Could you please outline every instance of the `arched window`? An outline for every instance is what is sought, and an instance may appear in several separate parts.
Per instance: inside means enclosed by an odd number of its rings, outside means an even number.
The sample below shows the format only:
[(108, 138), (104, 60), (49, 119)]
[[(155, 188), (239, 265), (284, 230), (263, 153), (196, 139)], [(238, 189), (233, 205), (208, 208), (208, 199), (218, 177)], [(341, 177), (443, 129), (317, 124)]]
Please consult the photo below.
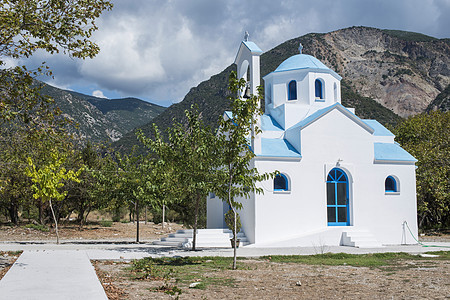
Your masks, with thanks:
[(321, 80), (320, 79), (316, 79), (315, 82), (315, 98), (318, 99), (323, 99), (323, 84)]
[(328, 226), (346, 226), (350, 225), (349, 210), (349, 182), (346, 173), (342, 170), (338, 168), (333, 168), (328, 174), (326, 183), (327, 189), (327, 216)]
[(295, 80), (293, 80), (289, 82), (288, 89), (288, 100), (296, 100), (297, 98), (297, 85)]
[(287, 177), (283, 174), (277, 174), (275, 178), (274, 179), (274, 191), (288, 191), (288, 181)]
[(392, 176), (388, 176), (385, 181), (385, 192), (390, 193), (394, 192), (398, 192), (398, 187), (397, 180)]

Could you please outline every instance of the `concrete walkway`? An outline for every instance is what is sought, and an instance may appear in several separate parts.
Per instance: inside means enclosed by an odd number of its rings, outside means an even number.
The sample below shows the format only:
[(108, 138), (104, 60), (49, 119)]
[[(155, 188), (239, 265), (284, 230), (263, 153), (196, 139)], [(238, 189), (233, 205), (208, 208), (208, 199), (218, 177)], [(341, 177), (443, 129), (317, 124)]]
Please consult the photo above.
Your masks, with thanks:
[[(128, 260), (146, 257), (199, 256), (233, 256), (232, 248), (220, 249), (201, 249), (196, 252), (182, 249), (160, 246), (149, 244), (135, 244), (107, 242), (97, 243), (93, 241), (83, 243), (69, 242), (57, 245), (52, 242), (0, 242), (0, 251), (24, 251), (14, 265), (0, 282), (0, 300), (7, 299), (107, 299), (90, 260)], [(255, 257), (267, 255), (308, 255), (328, 252), (337, 253), (342, 252), (356, 254), (387, 252), (405, 252), (413, 254), (436, 251), (450, 251), (450, 242), (437, 242), (435, 243), (423, 243), (427, 245), (433, 245), (441, 247), (424, 247), (420, 245), (399, 245), (368, 249), (340, 246), (306, 247), (274, 248), (261, 248), (250, 246), (239, 248), (237, 252), (238, 256), (249, 257)]]
[(0, 299), (8, 299), (12, 300), (17, 299), (82, 299), (86, 300), (93, 299), (107, 299), (105, 292), (85, 251), (67, 250), (26, 250), (22, 254), (0, 282)]

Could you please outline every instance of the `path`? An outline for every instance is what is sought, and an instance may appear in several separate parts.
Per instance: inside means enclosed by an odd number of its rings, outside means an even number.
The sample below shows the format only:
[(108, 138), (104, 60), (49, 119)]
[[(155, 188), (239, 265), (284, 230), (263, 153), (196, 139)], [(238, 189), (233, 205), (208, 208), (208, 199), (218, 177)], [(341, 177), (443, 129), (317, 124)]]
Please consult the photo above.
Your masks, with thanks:
[(0, 299), (7, 299), (11, 300), (18, 299), (30, 300), (35, 299), (81, 299), (85, 300), (96, 299), (107, 299), (105, 292), (97, 277), (94, 269), (85, 251), (67, 250), (29, 250), (23, 252), (19, 258), (0, 282)]

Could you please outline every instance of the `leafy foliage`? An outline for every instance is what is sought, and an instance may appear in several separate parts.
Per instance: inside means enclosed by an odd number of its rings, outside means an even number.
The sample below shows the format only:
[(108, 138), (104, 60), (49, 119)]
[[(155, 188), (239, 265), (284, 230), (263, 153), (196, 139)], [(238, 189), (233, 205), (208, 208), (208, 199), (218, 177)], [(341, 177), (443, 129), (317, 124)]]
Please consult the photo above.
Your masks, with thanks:
[(447, 228), (450, 226), (450, 132), (450, 112), (441, 112), (437, 111), (429, 114), (422, 114), (409, 118), (398, 125), (395, 129), (396, 139), (401, 145), (406, 150), (414, 156), (418, 160), (416, 173), (419, 227), (424, 228), (436, 227)]
[(252, 192), (262, 193), (262, 189), (257, 187), (255, 183), (269, 178), (272, 174), (267, 173), (259, 174), (258, 170), (250, 164), (255, 155), (249, 147), (248, 137), (253, 144), (254, 135), (258, 134), (260, 130), (257, 126), (256, 117), (262, 114), (259, 105), (261, 98), (261, 88), (259, 87), (258, 95), (252, 95), (247, 99), (241, 97), (244, 88), (246, 84), (246, 80), (242, 78), (237, 78), (236, 72), (231, 72), (229, 82), (231, 109), (232, 118), (223, 118), (220, 123), (218, 134), (220, 154), (218, 158), (221, 166), (218, 170), (218, 175), (216, 185), (214, 189), (219, 198), (227, 202), (234, 215), (233, 233), (234, 247), (234, 256), (233, 269), (236, 269), (237, 209), (242, 208), (242, 204), (236, 199), (240, 197), (247, 197)]
[(75, 171), (66, 169), (63, 165), (66, 159), (65, 155), (52, 148), (48, 159), (41, 167), (37, 167), (30, 156), (27, 160), (29, 166), (25, 170), (25, 174), (30, 177), (33, 183), (32, 187), (34, 191), (33, 197), (36, 199), (41, 199), (45, 202), (49, 202), (50, 207), (56, 227), (57, 243), (59, 243), (58, 226), (57, 218), (56, 218), (52, 204), (52, 200), (58, 201), (62, 201), (67, 194), (67, 191), (63, 191), (59, 190), (64, 186), (64, 181), (72, 181), (79, 182), (78, 178), (83, 169)]

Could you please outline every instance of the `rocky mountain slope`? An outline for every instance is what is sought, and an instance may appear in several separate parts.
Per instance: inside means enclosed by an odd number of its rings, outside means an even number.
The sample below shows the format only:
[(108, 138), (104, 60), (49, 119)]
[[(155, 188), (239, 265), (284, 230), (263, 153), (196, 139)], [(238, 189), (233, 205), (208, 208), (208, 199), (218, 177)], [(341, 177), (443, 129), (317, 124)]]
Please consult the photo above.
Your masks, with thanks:
[[(261, 75), (264, 76), (277, 68), (279, 64), (289, 57), (298, 53), (298, 46), (300, 42), (304, 45), (303, 53), (313, 55), (342, 76), (342, 103), (348, 107), (355, 107), (357, 115), (363, 118), (373, 118), (384, 124), (394, 125), (402, 118), (425, 111), (428, 106), (450, 83), (449, 59), (450, 55), (450, 39), (438, 39), (417, 33), (362, 27), (353, 27), (322, 34), (313, 33), (287, 41), (261, 55)], [(153, 121), (162, 131), (170, 125), (173, 119), (182, 120), (184, 109), (189, 109), (192, 104), (197, 104), (206, 123), (213, 127), (217, 125), (217, 120), (228, 107), (227, 92), (228, 75), (235, 67), (231, 65), (220, 73), (192, 88), (181, 102), (170, 107), (150, 123), (141, 127), (145, 134), (150, 135)], [(130, 132), (114, 145), (120, 148), (127, 148), (136, 141), (134, 132)]]
[(83, 141), (90, 141), (94, 143), (105, 142), (111, 142), (119, 140), (123, 135), (137, 127), (141, 126), (149, 122), (155, 117), (165, 110), (165, 108), (136, 98), (110, 99), (99, 98), (61, 89), (45, 84), (40, 92), (55, 99), (55, 105), (61, 109), (63, 116), (77, 124), (77, 128), (70, 126), (69, 130), (76, 135), (77, 138)]

